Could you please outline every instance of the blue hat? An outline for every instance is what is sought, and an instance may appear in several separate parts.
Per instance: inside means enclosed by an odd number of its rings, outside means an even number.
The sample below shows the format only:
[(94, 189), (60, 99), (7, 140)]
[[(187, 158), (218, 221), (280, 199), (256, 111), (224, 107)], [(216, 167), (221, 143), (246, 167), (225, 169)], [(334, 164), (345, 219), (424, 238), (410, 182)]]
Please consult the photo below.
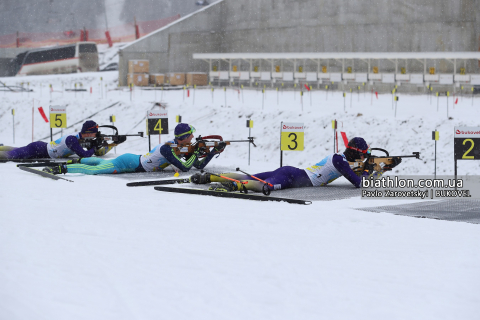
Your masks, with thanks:
[(195, 132), (195, 128), (192, 126), (185, 123), (179, 123), (175, 128), (174, 132), (175, 138), (179, 140), (183, 140)]
[(366, 142), (363, 138), (359, 137), (353, 137), (348, 144), (347, 148), (355, 150), (366, 154), (369, 148)]
[(360, 137), (353, 137), (349, 142), (344, 153), (345, 156), (348, 161), (354, 161), (358, 159), (361, 159), (361, 155), (368, 156), (366, 155), (370, 154), (370, 150), (368, 145), (364, 139)]
[(81, 133), (97, 133), (98, 131), (98, 124), (95, 122), (91, 120), (89, 120), (85, 122), (82, 127)]

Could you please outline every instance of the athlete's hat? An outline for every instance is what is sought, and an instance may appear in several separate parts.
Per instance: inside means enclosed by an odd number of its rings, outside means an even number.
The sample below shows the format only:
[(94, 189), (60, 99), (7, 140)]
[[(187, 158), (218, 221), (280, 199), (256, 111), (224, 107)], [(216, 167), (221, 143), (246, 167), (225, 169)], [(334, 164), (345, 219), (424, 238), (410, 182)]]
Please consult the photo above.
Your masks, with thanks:
[(359, 137), (356, 137), (352, 139), (348, 142), (347, 149), (351, 149), (365, 154), (368, 153), (369, 149), (369, 148), (366, 142), (363, 138)]
[(346, 147), (346, 149), (344, 152), (345, 158), (346, 156), (347, 161), (354, 161), (358, 159), (362, 159), (361, 158), (362, 153), (365, 156), (370, 153), (370, 149), (368, 145), (364, 139), (360, 137), (354, 137), (356, 138), (351, 139)]
[(82, 127), (81, 133), (97, 133), (98, 131), (98, 124), (95, 122), (91, 120), (89, 120), (85, 122)]
[(174, 132), (175, 136), (175, 138), (179, 140), (183, 140), (195, 132), (195, 128), (192, 126), (185, 123), (179, 123), (175, 128)]

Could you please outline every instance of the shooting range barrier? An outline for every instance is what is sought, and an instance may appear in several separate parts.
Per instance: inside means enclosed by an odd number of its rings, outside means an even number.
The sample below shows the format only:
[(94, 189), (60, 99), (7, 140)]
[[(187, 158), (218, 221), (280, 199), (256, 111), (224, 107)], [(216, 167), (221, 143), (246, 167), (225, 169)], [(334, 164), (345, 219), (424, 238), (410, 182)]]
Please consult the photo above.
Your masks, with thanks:
[(480, 52), (392, 52), (384, 53), (350, 52), (333, 52), (329, 53), (193, 53), (193, 59), (203, 60), (208, 63), (210, 83), (218, 85), (246, 84), (250, 86), (279, 85), (309, 84), (321, 88), (325, 88), (325, 84), (337, 85), (341, 83), (343, 92), (348, 84), (358, 89), (358, 84), (370, 86), (379, 85), (389, 86), (414, 85), (410, 88), (420, 87), (424, 90), (431, 85), (453, 87), (453, 92), (462, 85), (480, 85), (480, 74), (476, 74), (472, 71), (468, 73), (467, 66), (473, 70), (480, 59)]

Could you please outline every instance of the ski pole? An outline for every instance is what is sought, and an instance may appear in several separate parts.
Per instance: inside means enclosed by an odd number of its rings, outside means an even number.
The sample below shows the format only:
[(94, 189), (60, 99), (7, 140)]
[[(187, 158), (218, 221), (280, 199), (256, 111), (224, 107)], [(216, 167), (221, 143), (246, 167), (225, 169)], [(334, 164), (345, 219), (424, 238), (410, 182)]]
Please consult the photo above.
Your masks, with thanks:
[[(238, 180), (224, 176), (212, 173), (206, 172), (207, 173), (208, 173), (215, 176), (228, 180), (233, 181), (237, 183), (244, 184), (248, 184), (248, 181), (240, 182), (242, 181)], [(201, 170), (201, 174), (202, 173), (206, 171)]]
[[(242, 182), (242, 181), (231, 178), (226, 177), (226, 176), (219, 175), (212, 173), (210, 173), (208, 174), (212, 175), (228, 180), (235, 182), (240, 186), (241, 185), (249, 184), (248, 183), (248, 181), (246, 181)], [(245, 186), (243, 186), (243, 190), (239, 190), (241, 194), (242, 191), (243, 192), (246, 194), (248, 193), (248, 191)], [(201, 172), (204, 172), (202, 169)]]
[(239, 171), (247, 175), (252, 178), (261, 182), (271, 187), (273, 187), (273, 184), (267, 182), (256, 177), (245, 172), (241, 170), (239, 169), (241, 168), (236, 168), (236, 171)]

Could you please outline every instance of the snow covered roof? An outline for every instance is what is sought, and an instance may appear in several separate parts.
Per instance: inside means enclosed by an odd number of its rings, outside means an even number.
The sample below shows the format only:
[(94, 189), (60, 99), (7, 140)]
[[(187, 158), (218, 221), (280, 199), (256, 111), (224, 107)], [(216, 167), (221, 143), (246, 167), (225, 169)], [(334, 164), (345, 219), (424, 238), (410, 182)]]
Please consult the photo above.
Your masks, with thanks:
[(193, 59), (480, 59), (480, 52), (473, 52), (335, 52), (313, 53), (306, 53), (302, 52), (294, 53), (193, 53)]
[(151, 36), (163, 31), (164, 30), (170, 28), (175, 25), (188, 19), (193, 16), (210, 8), (224, 1), (225, 0), (219, 0), (216, 2), (208, 5), (196, 11), (178, 19), (169, 24), (150, 33), (130, 43), (121, 49), (119, 50), (122, 51), (135, 44), (142, 41)]

